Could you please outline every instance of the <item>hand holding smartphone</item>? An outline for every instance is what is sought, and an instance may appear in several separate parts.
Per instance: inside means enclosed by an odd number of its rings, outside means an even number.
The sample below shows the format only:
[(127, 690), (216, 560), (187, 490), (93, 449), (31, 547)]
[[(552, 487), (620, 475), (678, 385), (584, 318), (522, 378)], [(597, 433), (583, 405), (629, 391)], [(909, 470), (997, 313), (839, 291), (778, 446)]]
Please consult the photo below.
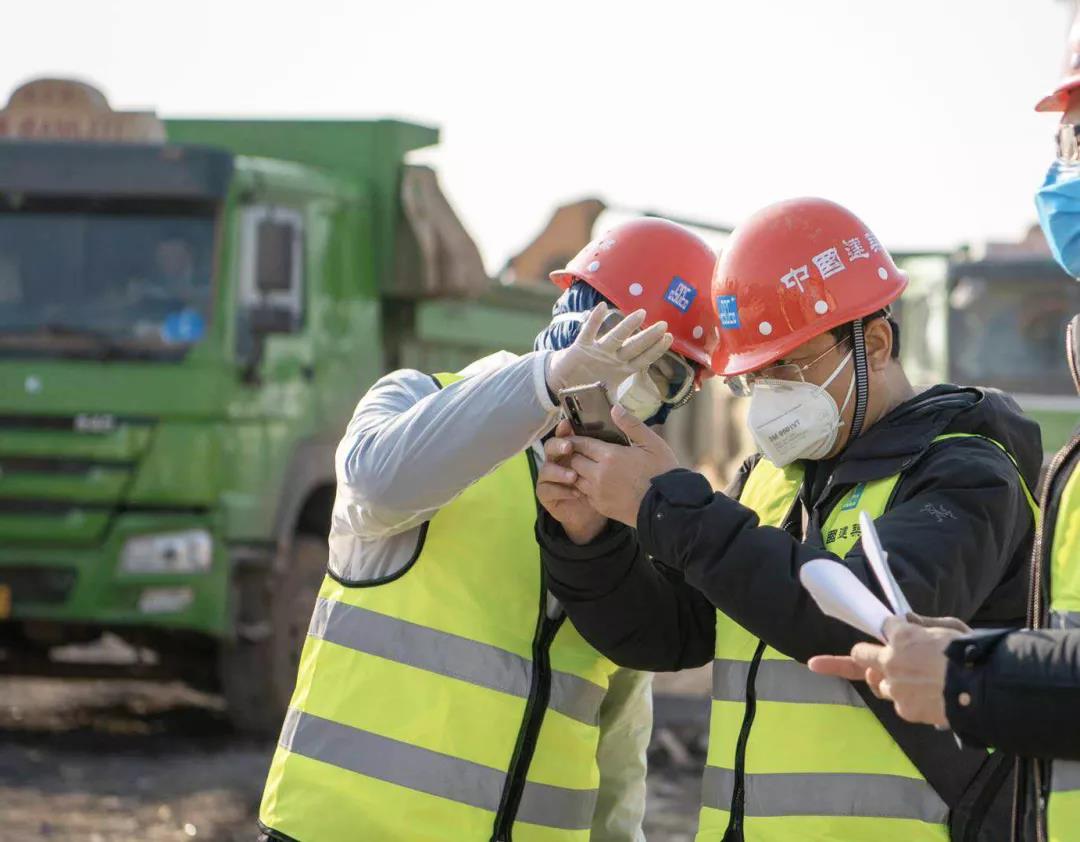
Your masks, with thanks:
[(558, 397), (564, 413), (576, 435), (592, 438), (620, 445), (629, 445), (629, 441), (623, 433), (615, 424), (611, 417), (612, 405), (602, 382), (565, 389), (558, 392)]

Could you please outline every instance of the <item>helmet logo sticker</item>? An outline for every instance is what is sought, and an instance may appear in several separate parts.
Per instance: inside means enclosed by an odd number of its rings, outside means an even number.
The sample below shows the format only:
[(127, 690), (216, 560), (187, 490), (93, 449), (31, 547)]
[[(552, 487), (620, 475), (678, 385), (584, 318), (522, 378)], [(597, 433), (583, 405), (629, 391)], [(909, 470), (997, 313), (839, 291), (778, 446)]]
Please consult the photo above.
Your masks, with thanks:
[(697, 294), (697, 290), (690, 284), (678, 276), (674, 276), (671, 282), (664, 297), (666, 301), (672, 304), (683, 313), (686, 313), (690, 307)]
[(722, 295), (717, 297), (717, 308), (720, 318), (721, 327), (726, 329), (733, 328), (738, 329), (740, 325), (739, 313), (735, 295)]
[(888, 271), (883, 267), (878, 268), (878, 276), (883, 280), (888, 280)]
[(694, 327), (692, 334), (695, 339), (700, 339), (704, 334), (704, 330), (702, 326), (699, 325)]
[(773, 327), (771, 323), (767, 321), (764, 321), (759, 324), (759, 332), (763, 335), (767, 336), (771, 334), (773, 330)]
[(822, 315), (826, 314), (829, 308), (827, 302), (823, 300), (819, 300), (815, 302), (814, 309), (817, 314)]
[(628, 291), (631, 295), (637, 297), (643, 294), (644, 289), (642, 284), (636, 282), (629, 285)]

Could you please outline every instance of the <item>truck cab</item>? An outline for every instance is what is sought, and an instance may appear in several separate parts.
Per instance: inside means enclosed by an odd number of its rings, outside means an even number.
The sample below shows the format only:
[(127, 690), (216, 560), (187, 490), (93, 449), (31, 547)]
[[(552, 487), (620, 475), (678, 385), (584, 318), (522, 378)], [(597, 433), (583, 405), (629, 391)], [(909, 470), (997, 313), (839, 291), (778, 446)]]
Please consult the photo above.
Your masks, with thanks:
[[(405, 166), (406, 152), (437, 142), (435, 129), (397, 121), (309, 121), (152, 120), (140, 113), (138, 132), (93, 89), (58, 79), (23, 86), (0, 120), (0, 258), (0, 673), (172, 676), (224, 694), (235, 723), (267, 733), (279, 725), (327, 552), (325, 541), (334, 491), (334, 450), (359, 396), (384, 372), (400, 366), (449, 371), (492, 350), (526, 351), (549, 314), (553, 293), (494, 289), (476, 251), (427, 170)], [(86, 663), (57, 655), (108, 632), (129, 644), (137, 656), (121, 663)]]

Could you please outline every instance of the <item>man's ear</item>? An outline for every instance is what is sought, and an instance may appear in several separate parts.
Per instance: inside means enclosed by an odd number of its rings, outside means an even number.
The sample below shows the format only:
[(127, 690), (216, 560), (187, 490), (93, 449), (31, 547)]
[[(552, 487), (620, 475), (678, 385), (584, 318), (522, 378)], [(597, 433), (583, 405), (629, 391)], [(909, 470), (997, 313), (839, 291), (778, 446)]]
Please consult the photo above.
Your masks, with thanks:
[(891, 358), (893, 339), (893, 332), (886, 318), (876, 318), (865, 325), (864, 335), (869, 368), (873, 371), (883, 371), (887, 366)]

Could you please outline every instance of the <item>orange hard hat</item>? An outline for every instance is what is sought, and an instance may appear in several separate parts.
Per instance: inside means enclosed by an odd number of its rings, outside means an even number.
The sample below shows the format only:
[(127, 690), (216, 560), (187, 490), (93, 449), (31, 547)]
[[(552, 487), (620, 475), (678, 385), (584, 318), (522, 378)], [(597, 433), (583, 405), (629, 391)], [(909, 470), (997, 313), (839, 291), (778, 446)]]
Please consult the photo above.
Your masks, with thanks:
[(646, 315), (645, 326), (663, 320), (674, 339), (671, 349), (702, 366), (702, 374), (708, 377), (711, 357), (719, 339), (719, 325), (707, 294), (717, 256), (704, 240), (681, 225), (655, 217), (644, 217), (620, 223), (586, 245), (563, 269), (550, 273), (551, 280), (565, 290), (577, 279), (586, 282), (625, 313), (644, 308)]
[(838, 204), (821, 198), (797, 198), (770, 205), (752, 215), (733, 232), (718, 261), (712, 284), (712, 296), (720, 322), (721, 340), (713, 359), (714, 373), (724, 376), (743, 374), (773, 363), (807, 341), (835, 327), (878, 311), (899, 297), (908, 281), (870, 230), (854, 214)]
[(1062, 112), (1067, 110), (1069, 98), (1072, 91), (1080, 86), (1080, 7), (1078, 7), (1067, 40), (1067, 52), (1062, 77), (1056, 87), (1036, 104), (1035, 110), (1042, 112)]

